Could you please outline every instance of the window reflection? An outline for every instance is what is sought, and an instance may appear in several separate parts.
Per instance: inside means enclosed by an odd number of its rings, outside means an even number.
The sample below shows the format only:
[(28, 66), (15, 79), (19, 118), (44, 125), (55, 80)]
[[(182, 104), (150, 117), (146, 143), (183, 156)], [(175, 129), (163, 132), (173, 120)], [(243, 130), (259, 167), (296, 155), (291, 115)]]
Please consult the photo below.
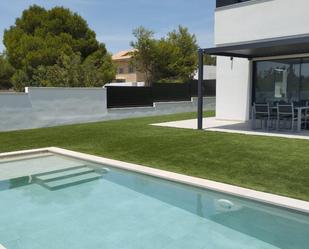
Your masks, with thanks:
[(305, 100), (309, 100), (309, 58), (305, 58), (307, 59), (303, 59), (301, 70), (301, 77), (300, 94), (300, 98)]
[[(258, 103), (262, 103), (269, 102), (267, 103), (278, 102), (288, 102), (299, 101), (305, 98), (309, 98), (309, 58), (306, 64), (302, 63), (302, 59), (286, 59), (284, 60), (261, 61), (255, 62), (255, 81), (253, 95), (253, 100)], [(305, 85), (308, 89), (308, 93), (304, 95), (302, 92)], [(302, 69), (305, 68), (306, 76), (302, 76)], [(306, 78), (308, 83), (304, 84), (303, 78)]]

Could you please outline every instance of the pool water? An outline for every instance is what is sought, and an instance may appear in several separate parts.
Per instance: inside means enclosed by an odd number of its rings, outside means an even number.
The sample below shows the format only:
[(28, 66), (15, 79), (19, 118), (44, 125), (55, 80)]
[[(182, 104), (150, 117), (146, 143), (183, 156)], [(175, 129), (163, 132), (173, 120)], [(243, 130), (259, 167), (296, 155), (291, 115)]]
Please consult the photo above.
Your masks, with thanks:
[(295, 212), (207, 190), (196, 188), (119, 169), (55, 155), (48, 155), (22, 160), (0, 162), (0, 176), (7, 173), (1, 169), (10, 166), (13, 172), (24, 165), (29, 167), (31, 175), (25, 170), (26, 175), (0, 181), (0, 243), (7, 249), (132, 249), (279, 249), (309, 249), (309, 214)]

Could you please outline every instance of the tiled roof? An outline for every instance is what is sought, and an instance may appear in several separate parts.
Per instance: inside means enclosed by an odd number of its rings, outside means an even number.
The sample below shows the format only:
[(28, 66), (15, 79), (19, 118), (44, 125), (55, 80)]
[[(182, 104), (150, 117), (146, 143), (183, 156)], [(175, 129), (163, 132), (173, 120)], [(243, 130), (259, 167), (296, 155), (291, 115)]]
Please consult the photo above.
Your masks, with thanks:
[(132, 52), (133, 54), (134, 50), (123, 50), (125, 51), (121, 51), (113, 55), (112, 58), (113, 60), (117, 60), (128, 59), (132, 58)]

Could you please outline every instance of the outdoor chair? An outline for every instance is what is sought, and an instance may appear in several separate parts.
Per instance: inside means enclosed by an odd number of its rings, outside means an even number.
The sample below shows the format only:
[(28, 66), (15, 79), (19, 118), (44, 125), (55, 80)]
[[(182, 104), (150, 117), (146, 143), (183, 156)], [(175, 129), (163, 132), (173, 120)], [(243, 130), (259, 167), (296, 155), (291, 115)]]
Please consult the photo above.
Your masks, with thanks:
[(286, 128), (286, 124), (289, 123), (290, 123), (290, 129), (293, 130), (294, 130), (294, 126), (297, 122), (297, 115), (294, 110), (294, 104), (292, 103), (290, 104), (277, 104), (277, 130), (281, 130), (282, 129), (281, 124), (283, 121), (283, 127)]
[(253, 106), (253, 110), (252, 112), (253, 116), (252, 123), (252, 127), (253, 129), (257, 129), (257, 123), (258, 119), (261, 125), (260, 128), (263, 129), (263, 126), (267, 131), (272, 125), (273, 121), (277, 120), (276, 119), (275, 115), (273, 115), (272, 111), (269, 104), (267, 103), (254, 103)]

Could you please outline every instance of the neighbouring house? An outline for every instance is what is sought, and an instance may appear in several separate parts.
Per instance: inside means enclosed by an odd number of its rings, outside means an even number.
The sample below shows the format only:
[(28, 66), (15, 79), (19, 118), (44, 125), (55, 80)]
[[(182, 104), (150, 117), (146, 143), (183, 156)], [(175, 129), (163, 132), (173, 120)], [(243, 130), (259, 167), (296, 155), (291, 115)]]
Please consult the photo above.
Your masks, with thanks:
[(138, 71), (134, 65), (132, 63), (132, 58), (134, 50), (127, 50), (125, 51), (121, 51), (117, 53), (112, 56), (112, 59), (117, 68), (116, 77), (114, 81), (115, 82), (119, 83), (130, 82), (145, 82), (145, 77), (144, 73)]
[[(203, 68), (203, 80), (216, 80), (216, 66), (214, 65), (204, 65)], [(197, 70), (194, 76), (194, 79), (197, 80), (198, 78), (198, 70)]]
[[(275, 103), (282, 101), (287, 102), (309, 100), (309, 17), (308, 13), (309, 5), (309, 0), (217, 0), (215, 14), (215, 48), (200, 49), (200, 60), (201, 62), (205, 53), (217, 56), (217, 66), (216, 115), (217, 119), (248, 121), (251, 116), (251, 105), (256, 102), (262, 103), (269, 102)], [(203, 113), (199, 111), (200, 117)]]

